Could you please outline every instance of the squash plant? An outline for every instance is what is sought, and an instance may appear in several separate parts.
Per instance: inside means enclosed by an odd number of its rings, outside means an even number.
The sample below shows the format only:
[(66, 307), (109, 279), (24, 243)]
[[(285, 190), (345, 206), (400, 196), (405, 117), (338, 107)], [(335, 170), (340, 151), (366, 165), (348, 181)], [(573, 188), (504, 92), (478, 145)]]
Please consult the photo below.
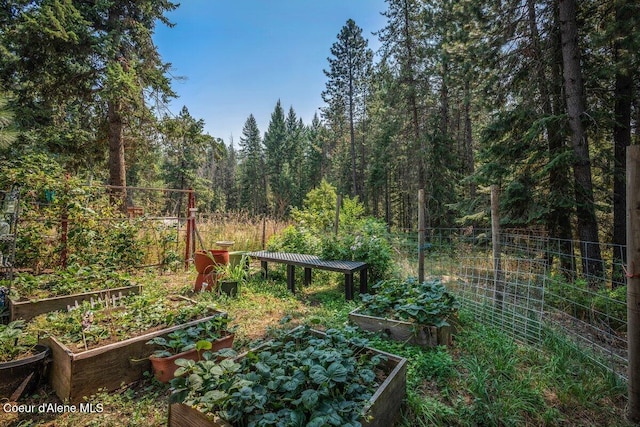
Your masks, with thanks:
[(173, 404), (179, 402), (192, 406), (205, 413), (216, 414), (236, 426), (259, 426), (276, 425), (299, 426), (360, 426), (365, 407), (386, 374), (383, 369), (384, 356), (364, 349), (365, 340), (349, 340), (343, 333), (333, 329), (327, 331), (325, 335), (316, 336), (306, 327), (300, 327), (289, 334), (266, 344), (238, 359), (226, 359), (216, 363), (216, 354), (206, 352), (202, 361), (197, 362), (181, 359), (175, 362), (180, 366), (171, 382), (173, 390), (170, 400)]
[(460, 304), (452, 294), (448, 292), (441, 280), (436, 278), (419, 283), (416, 278), (408, 278), (404, 280), (394, 279), (381, 281), (372, 286), (373, 294), (365, 294), (361, 296), (363, 305), (359, 312), (366, 315), (391, 319), (407, 321), (423, 325), (432, 325), (438, 327), (450, 325), (448, 321), (458, 312)]

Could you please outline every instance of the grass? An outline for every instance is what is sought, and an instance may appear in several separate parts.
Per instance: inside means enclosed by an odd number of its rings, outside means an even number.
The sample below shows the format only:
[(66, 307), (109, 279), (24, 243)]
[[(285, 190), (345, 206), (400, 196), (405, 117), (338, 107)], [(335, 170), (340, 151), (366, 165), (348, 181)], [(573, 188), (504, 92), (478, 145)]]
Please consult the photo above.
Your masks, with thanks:
[[(385, 340), (368, 333), (358, 332), (370, 340), (372, 346), (408, 358), (407, 395), (400, 423), (405, 427), (426, 426), (629, 426), (624, 420), (625, 385), (589, 361), (578, 348), (549, 331), (540, 348), (521, 346), (499, 331), (477, 323), (466, 313), (462, 311), (460, 328), (452, 348), (442, 347), (427, 349)], [(239, 350), (250, 348), (269, 336), (271, 329), (290, 328), (299, 324), (309, 324), (320, 329), (346, 326), (349, 312), (357, 307), (357, 302), (344, 301), (343, 275), (319, 271), (308, 288), (298, 284), (296, 296), (286, 289), (286, 281), (282, 273), (273, 268), (269, 281), (264, 281), (256, 275), (241, 288), (237, 299), (225, 298), (206, 293), (194, 297), (214, 300), (219, 308), (228, 312), (237, 328), (235, 346)], [(0, 425), (15, 426), (99, 426), (144, 425), (149, 427), (166, 425), (169, 388), (149, 376), (139, 382), (116, 392), (100, 393), (88, 398), (88, 402), (104, 405), (101, 413), (73, 413), (38, 415), (7, 414), (0, 410)], [(195, 271), (161, 276), (155, 279), (155, 286), (165, 286), (177, 293), (187, 293), (195, 278)], [(32, 404), (58, 401), (51, 389), (44, 386), (36, 395), (21, 403)]]

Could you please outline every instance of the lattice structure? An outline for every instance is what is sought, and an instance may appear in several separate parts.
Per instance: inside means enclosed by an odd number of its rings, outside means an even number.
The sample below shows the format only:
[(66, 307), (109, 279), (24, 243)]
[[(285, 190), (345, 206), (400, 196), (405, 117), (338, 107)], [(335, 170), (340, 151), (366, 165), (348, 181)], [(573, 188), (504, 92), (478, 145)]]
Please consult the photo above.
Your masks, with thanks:
[[(603, 261), (583, 259), (581, 250), (587, 252), (578, 242), (551, 239), (542, 232), (534, 230), (507, 230), (501, 233), (501, 268), (498, 275), (494, 270), (490, 229), (432, 229), (427, 231), (425, 265), (429, 274), (443, 277), (468, 309), (481, 321), (499, 328), (520, 342), (536, 345), (543, 339), (545, 328), (553, 329), (573, 341), (595, 362), (626, 378), (627, 363), (625, 268), (619, 260), (625, 249), (618, 246), (600, 244)], [(403, 235), (393, 240), (398, 252), (409, 259), (408, 265), (417, 266), (417, 236)], [(599, 263), (601, 274), (597, 276), (591, 274), (594, 263)]]

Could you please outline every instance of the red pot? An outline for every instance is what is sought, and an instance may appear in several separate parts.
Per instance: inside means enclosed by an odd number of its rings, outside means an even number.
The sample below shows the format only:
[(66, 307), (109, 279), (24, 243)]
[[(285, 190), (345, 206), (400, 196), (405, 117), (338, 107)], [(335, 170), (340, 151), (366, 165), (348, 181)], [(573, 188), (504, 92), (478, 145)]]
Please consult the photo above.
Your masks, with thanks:
[(207, 274), (213, 271), (214, 265), (214, 260), (204, 251), (196, 251), (194, 255), (194, 264), (196, 269), (198, 273), (203, 274)]
[(215, 265), (216, 264), (223, 265), (225, 265), (229, 264), (229, 251), (227, 250), (209, 250), (209, 253), (213, 256)]
[[(164, 383), (169, 382), (174, 376), (174, 374), (178, 367), (174, 362), (178, 359), (186, 359), (195, 361), (199, 361), (204, 350), (200, 351), (200, 354), (194, 347), (194, 349), (171, 356), (167, 357), (160, 357), (148, 356), (153, 368), (155, 378)], [(232, 333), (212, 342), (212, 347), (209, 351), (216, 351), (225, 348), (231, 348), (232, 346), (235, 335)]]

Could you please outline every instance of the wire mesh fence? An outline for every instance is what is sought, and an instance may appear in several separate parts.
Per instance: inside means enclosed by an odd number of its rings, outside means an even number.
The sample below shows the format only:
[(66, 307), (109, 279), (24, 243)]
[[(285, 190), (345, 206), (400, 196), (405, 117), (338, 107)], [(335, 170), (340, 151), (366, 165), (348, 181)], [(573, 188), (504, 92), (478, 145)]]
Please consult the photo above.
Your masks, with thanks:
[[(583, 255), (594, 253), (588, 245), (568, 240), (551, 239), (543, 232), (536, 230), (506, 230), (500, 234), (500, 261), (498, 269), (494, 260), (490, 230), (468, 228), (464, 229), (430, 229), (426, 231), (425, 246), (425, 268), (428, 274), (442, 277), (457, 294), (463, 306), (470, 310), (477, 320), (499, 328), (518, 341), (538, 346), (544, 338), (545, 328), (552, 328), (577, 344), (589, 358), (623, 378), (627, 377), (626, 299), (625, 268), (621, 260), (624, 248), (609, 244), (599, 244), (601, 259), (592, 259)], [(416, 275), (418, 251), (417, 233), (394, 235), (392, 239), (398, 254), (407, 259), (406, 268), (411, 274)]]

